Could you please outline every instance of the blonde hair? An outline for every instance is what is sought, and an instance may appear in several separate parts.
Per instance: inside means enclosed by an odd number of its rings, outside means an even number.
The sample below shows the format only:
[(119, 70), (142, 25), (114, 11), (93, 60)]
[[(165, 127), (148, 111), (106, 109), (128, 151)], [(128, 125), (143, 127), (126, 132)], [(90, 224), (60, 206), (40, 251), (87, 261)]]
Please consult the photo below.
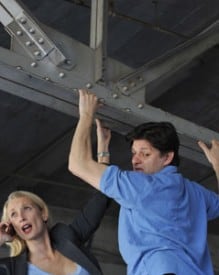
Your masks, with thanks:
[[(1, 220), (6, 222), (10, 219), (9, 218), (7, 211), (8, 205), (10, 201), (16, 198), (26, 197), (27, 198), (31, 200), (40, 210), (42, 212), (49, 218), (49, 210), (47, 205), (46, 204), (40, 197), (33, 193), (26, 191), (13, 191), (8, 197), (8, 198), (3, 207), (3, 211)], [(12, 242), (5, 243), (9, 246), (10, 246), (10, 256), (16, 256), (22, 253), (26, 247), (26, 244), (24, 240), (22, 239), (16, 234)], [(47, 224), (49, 224), (49, 222), (47, 219)]]

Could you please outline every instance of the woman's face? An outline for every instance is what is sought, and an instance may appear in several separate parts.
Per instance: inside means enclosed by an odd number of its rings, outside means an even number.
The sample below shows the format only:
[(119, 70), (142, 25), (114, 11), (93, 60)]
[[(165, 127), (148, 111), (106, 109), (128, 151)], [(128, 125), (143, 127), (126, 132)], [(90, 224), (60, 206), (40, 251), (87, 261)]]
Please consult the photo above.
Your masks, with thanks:
[(8, 203), (7, 212), (9, 219), (9, 221), (13, 226), (16, 232), (20, 237), (21, 238), (26, 241), (35, 240), (43, 236), (44, 233), (47, 227), (44, 221), (48, 219), (47, 218), (42, 212), (37, 205), (32, 202), (28, 197), (18, 197), (20, 198), (15, 198), (10, 200)]

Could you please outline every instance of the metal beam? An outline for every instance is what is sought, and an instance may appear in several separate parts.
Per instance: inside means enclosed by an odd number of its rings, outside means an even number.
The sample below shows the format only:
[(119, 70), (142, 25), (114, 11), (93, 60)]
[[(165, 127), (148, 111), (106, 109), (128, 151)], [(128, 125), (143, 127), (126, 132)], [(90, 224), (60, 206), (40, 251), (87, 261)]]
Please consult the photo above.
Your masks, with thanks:
[(169, 52), (158, 58), (144, 65), (135, 71), (119, 79), (117, 83), (115, 83), (115, 88), (119, 89), (120, 92), (128, 95), (136, 93), (144, 87), (145, 89), (145, 99), (148, 104), (170, 88), (175, 84), (185, 77), (185, 71), (194, 65), (194, 60), (202, 54), (211, 48), (219, 44), (219, 20), (213, 24), (193, 38), (180, 45)]
[[(125, 134), (138, 124), (147, 121), (169, 121), (174, 124), (179, 134), (181, 141), (181, 155), (185, 156), (197, 162), (207, 165), (209, 165), (196, 143), (197, 140), (201, 139), (207, 142), (214, 138), (219, 139), (219, 134), (213, 131), (190, 122), (153, 107), (149, 105), (139, 104), (135, 97), (129, 96), (119, 95), (116, 97), (114, 92), (107, 88), (97, 84), (93, 86), (93, 91), (105, 102), (105, 106), (99, 111), (98, 115), (102, 118), (106, 120), (109, 125), (113, 130), (121, 134)], [(22, 97), (73, 116), (78, 116), (78, 95), (77, 90), (70, 89), (59, 85), (56, 83), (40, 79), (28, 74), (28, 73), (20, 70), (16, 70), (13, 68), (0, 63), (0, 76), (1, 90)]]
[(18, 42), (23, 48), (28, 55), (34, 60), (38, 61), (42, 60), (46, 60), (53, 63), (58, 66), (64, 64), (65, 66), (68, 65), (66, 57), (63, 54), (49, 38), (43, 31), (37, 23), (27, 13), (16, 1), (12, 0), (0, 0), (0, 20), (3, 25), (12, 38)]
[[(105, 107), (99, 111), (99, 116), (105, 119), (113, 130), (121, 134), (125, 134), (131, 129), (138, 124), (147, 121), (159, 121), (164, 120), (172, 122), (176, 127), (181, 139), (181, 147), (180, 154), (203, 164), (208, 164), (196, 143), (197, 140), (201, 139), (207, 142), (213, 138), (219, 139), (219, 134), (212, 131), (153, 107), (145, 103), (145, 87), (156, 80), (161, 82), (174, 74), (186, 66), (196, 57), (204, 51), (218, 42), (218, 32), (219, 22), (216, 23), (194, 39), (179, 47), (167, 55), (133, 72), (132, 69), (112, 59), (108, 59), (108, 71), (109, 83), (96, 81), (93, 72), (96, 63), (95, 59), (96, 57), (95, 50), (72, 39), (45, 26), (41, 26), (49, 36), (58, 45), (62, 41), (60, 46), (64, 51), (77, 66), (69, 68), (62, 68), (51, 62), (40, 60), (36, 62), (32, 62), (32, 58), (28, 55), (24, 58), (25, 52), (18, 42), (13, 40), (13, 52), (5, 49), (0, 49), (0, 68), (1, 90), (24, 98), (30, 100), (73, 116), (77, 116), (78, 95), (77, 89), (81, 87), (91, 88), (105, 103)], [(98, 47), (98, 43), (93, 43), (93, 47)], [(104, 8), (100, 8), (100, 13), (103, 13)], [(80, 62), (76, 58), (80, 58)]]
[(96, 81), (101, 79), (102, 80), (106, 78), (106, 72), (107, 66), (106, 68), (107, 56), (107, 33), (108, 5), (108, 1), (102, 0), (94, 0), (92, 1), (91, 2), (91, 12), (90, 35), (90, 45), (91, 49), (93, 49), (95, 53), (95, 57), (94, 62), (95, 62), (94, 71), (94, 80)]

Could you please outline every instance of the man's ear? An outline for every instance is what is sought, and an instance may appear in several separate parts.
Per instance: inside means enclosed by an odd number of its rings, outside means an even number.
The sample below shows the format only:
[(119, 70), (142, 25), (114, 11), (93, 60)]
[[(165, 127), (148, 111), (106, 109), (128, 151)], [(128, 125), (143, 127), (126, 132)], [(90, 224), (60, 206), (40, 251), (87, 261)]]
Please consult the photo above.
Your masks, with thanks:
[(169, 152), (165, 154), (165, 159), (166, 157), (164, 164), (165, 166), (169, 165), (172, 161), (174, 157), (174, 152)]

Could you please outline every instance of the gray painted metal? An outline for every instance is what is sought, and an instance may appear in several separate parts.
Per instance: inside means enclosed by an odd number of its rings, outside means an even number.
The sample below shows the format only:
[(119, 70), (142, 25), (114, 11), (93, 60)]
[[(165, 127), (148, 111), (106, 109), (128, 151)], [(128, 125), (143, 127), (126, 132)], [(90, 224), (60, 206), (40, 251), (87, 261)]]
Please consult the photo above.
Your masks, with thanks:
[[(1, 62), (0, 66), (1, 88), (2, 90), (38, 103), (57, 110), (77, 117), (77, 110), (78, 98), (77, 89), (81, 87), (86, 87), (92, 89), (105, 104), (105, 107), (99, 110), (99, 115), (106, 120), (111, 128), (121, 134), (125, 134), (133, 127), (140, 123), (147, 121), (158, 121), (165, 120), (174, 123), (181, 138), (181, 154), (203, 164), (208, 164), (197, 146), (196, 141), (201, 139), (207, 142), (214, 138), (219, 139), (219, 134), (213, 131), (190, 122), (151, 106), (145, 103), (145, 88), (147, 88), (147, 84), (156, 80), (162, 82), (184, 67), (196, 57), (209, 48), (218, 43), (218, 29), (219, 23), (217, 22), (199, 35), (182, 46), (174, 50), (167, 55), (146, 66), (135, 71), (122, 64), (109, 59), (108, 62), (109, 66), (108, 75), (110, 82), (96, 81), (96, 65), (101, 63), (96, 62), (96, 52), (89, 47), (51, 29), (44, 27), (45, 32), (54, 41), (70, 55), (70, 51), (74, 53), (73, 59), (77, 56), (76, 66), (72, 68), (61, 68), (53, 63), (50, 59), (40, 60), (33, 64), (33, 59), (27, 55), (19, 43), (13, 40), (12, 52), (2, 48), (0, 54)], [(104, 9), (102, 5), (100, 10), (102, 15)], [(98, 42), (102, 41), (101, 34)], [(136, 79), (140, 82), (140, 84), (136, 84)], [(99, 47), (96, 43), (93, 47)], [(58, 41), (62, 41), (60, 46)], [(103, 18), (99, 15), (98, 19)]]
[[(45, 58), (49, 58), (51, 62), (52, 62), (57, 66), (61, 64), (66, 63), (66, 57), (62, 53), (55, 45), (47, 36), (42, 30), (36, 22), (28, 15), (16, 1), (12, 0), (6, 1), (2, 0), (1, 4), (6, 10), (0, 9), (0, 15), (3, 15), (0, 19), (5, 28), (12, 37), (23, 47), (24, 51), (28, 54), (35, 60), (41, 61)], [(8, 12), (8, 17), (4, 14)]]
[(95, 56), (96, 56), (94, 60), (95, 64), (94, 69), (94, 81), (97, 81), (104, 78), (105, 71), (106, 55), (106, 45), (107, 41), (106, 36), (107, 17), (108, 9), (108, 1), (100, 0), (93, 0), (95, 1), (91, 1), (91, 13), (90, 34), (90, 48), (94, 49), (95, 51)]
[[(109, 96), (110, 91), (99, 85), (94, 85), (93, 89), (99, 97), (103, 99), (106, 105), (104, 108), (100, 109), (99, 113), (100, 117), (106, 119), (110, 125), (112, 129), (120, 133), (125, 134), (133, 127), (139, 123), (147, 121), (159, 121), (163, 120), (172, 122), (176, 127), (181, 139), (182, 148), (181, 153), (185, 156), (203, 164), (208, 164), (195, 142), (199, 139), (209, 142), (208, 141), (214, 138), (219, 138), (219, 134), (215, 132), (175, 116), (146, 104), (140, 108), (137, 101), (136, 103), (134, 98), (121, 95), (116, 99), (112, 96)], [(59, 86), (55, 83), (38, 79), (25, 73), (25, 72), (1, 65), (0, 70), (1, 83), (3, 91), (5, 91), (38, 103), (68, 114), (70, 115), (77, 116), (77, 112), (78, 96), (76, 91), (72, 91)]]
[[(164, 92), (169, 88), (173, 86), (173, 80), (176, 84), (176, 76), (181, 79), (180, 73), (184, 73), (184, 69), (188, 69), (189, 64), (194, 61), (195, 58), (199, 57), (202, 53), (215, 46), (219, 44), (219, 20), (210, 26), (193, 38), (188, 40), (174, 49), (160, 57), (144, 65), (140, 68), (126, 76), (122, 78), (117, 82), (116, 87), (123, 93), (127, 95), (133, 94), (143, 87), (145, 88), (145, 97), (147, 102), (150, 102), (160, 96), (161, 92), (156, 88), (164, 86), (166, 89), (161, 91)], [(153, 89), (151, 87), (148, 91), (148, 86), (149, 86), (154, 84)], [(163, 84), (168, 82), (168, 87)]]

